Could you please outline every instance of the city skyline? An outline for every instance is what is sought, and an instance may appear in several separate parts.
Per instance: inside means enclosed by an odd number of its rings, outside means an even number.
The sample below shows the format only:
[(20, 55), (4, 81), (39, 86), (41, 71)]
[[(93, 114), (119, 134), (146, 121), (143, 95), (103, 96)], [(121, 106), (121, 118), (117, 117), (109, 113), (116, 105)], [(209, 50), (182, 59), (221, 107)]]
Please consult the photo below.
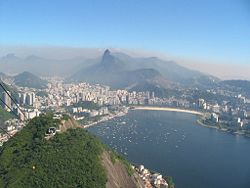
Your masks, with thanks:
[(68, 187), (105, 188), (122, 187), (173, 188), (250, 187), (250, 166), (247, 162), (250, 154), (250, 0), (104, 0), (0, 0), (0, 187)]

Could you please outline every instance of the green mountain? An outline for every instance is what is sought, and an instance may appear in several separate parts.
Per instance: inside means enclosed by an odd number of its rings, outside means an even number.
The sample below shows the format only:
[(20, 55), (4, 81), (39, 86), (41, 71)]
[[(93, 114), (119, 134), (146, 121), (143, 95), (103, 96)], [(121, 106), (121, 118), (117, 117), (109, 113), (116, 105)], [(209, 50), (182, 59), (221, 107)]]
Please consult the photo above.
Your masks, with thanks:
[(43, 80), (40, 78), (29, 72), (25, 71), (25, 72), (19, 74), (15, 76), (14, 77), (14, 82), (17, 86), (24, 87), (28, 87), (40, 89), (48, 87), (47, 86), (47, 81)]
[[(92, 188), (115, 187), (127, 187), (140, 187), (136, 180), (132, 170), (126, 161), (111, 151), (96, 138), (90, 134), (85, 130), (81, 128), (77, 128), (78, 126), (72, 119), (66, 116), (61, 120), (57, 120), (53, 119), (53, 114), (48, 114), (32, 119), (26, 127), (25, 127), (7, 142), (3, 146), (0, 152), (0, 187), (13, 187), (22, 188), (45, 187), (77, 187)], [(46, 130), (50, 127), (56, 127), (62, 131), (49, 139), (45, 138)]]
[(7, 111), (3, 109), (1, 105), (0, 106), (0, 127), (1, 125), (1, 124), (7, 120), (16, 117), (14, 115)]
[(221, 82), (220, 81), (220, 85), (227, 88), (227, 89), (240, 92), (244, 95), (248, 97), (250, 97), (250, 81), (246, 80), (225, 80)]

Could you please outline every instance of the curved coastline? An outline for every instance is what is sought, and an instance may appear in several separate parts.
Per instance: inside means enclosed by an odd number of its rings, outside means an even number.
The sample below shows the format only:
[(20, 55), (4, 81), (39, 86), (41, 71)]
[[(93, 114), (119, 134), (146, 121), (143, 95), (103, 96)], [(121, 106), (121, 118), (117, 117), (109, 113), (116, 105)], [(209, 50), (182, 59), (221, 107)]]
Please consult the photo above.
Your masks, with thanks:
[(133, 106), (133, 110), (145, 110), (160, 111), (164, 111), (179, 112), (192, 114), (197, 115), (201, 115), (202, 117), (203, 113), (201, 112), (192, 110), (182, 109), (168, 107), (164, 107), (148, 106)]
[(196, 121), (198, 125), (208, 128), (215, 129), (223, 131), (227, 131), (227, 129), (221, 129), (218, 127), (210, 125), (204, 124), (200, 119), (196, 119), (198, 120)]
[(120, 117), (125, 115), (128, 114), (124, 112), (120, 112), (120, 113), (113, 115), (106, 116), (99, 120), (94, 122), (90, 122), (89, 124), (83, 125), (82, 124), (83, 128), (88, 128), (97, 124), (103, 122), (113, 119), (117, 117)]
[[(140, 110), (157, 111), (165, 111), (176, 112), (187, 113), (195, 115), (203, 116), (204, 114), (201, 112), (196, 111), (192, 110), (182, 109), (166, 107), (147, 106), (132, 106), (132, 109), (129, 110)], [(107, 116), (103, 118), (102, 119), (95, 122), (90, 122), (89, 124), (83, 125), (82, 124), (83, 128), (88, 128), (97, 124), (101, 122), (107, 121), (113, 119), (113, 118), (123, 116), (127, 114), (125, 113), (118, 113), (118, 114), (110, 116)]]
[(246, 134), (245, 132), (239, 131), (230, 131), (229, 129), (217, 127), (215, 126), (205, 124), (202, 122), (201, 121), (199, 118), (197, 121), (197, 124), (203, 127), (214, 129), (216, 129), (216, 130), (229, 133), (233, 135), (239, 135), (246, 136), (244, 137), (250, 138), (250, 135)]
[[(241, 131), (232, 132), (229, 130), (225, 128), (215, 127), (217, 126), (208, 125), (203, 123), (200, 118), (204, 117), (204, 113), (202, 112), (191, 110), (175, 108), (167, 107), (148, 106), (131, 106), (133, 107), (128, 110), (138, 110), (157, 111), (165, 111), (182, 113), (186, 113), (196, 115), (201, 117), (196, 120), (197, 125), (207, 128), (215, 129), (219, 131), (226, 132), (236, 135), (241, 135), (250, 138), (250, 135), (248, 135), (245, 133)], [(113, 119), (113, 118), (123, 116), (127, 114), (128, 113), (118, 113), (118, 114), (110, 116), (107, 116), (95, 122), (92, 122), (86, 125), (83, 125), (83, 128), (88, 128), (97, 124), (103, 122)]]
[[(148, 106), (133, 106), (133, 109), (131, 110), (140, 110), (163, 111), (178, 112), (187, 113), (195, 115), (204, 116), (204, 113), (198, 111), (182, 109), (168, 107), (164, 107)], [(202, 119), (197, 119), (197, 124), (203, 127), (208, 128), (215, 129), (219, 131), (226, 132), (235, 135), (241, 135), (250, 138), (250, 135), (248, 135), (245, 133), (241, 131), (238, 131), (232, 132), (229, 130), (225, 128), (222, 128), (210, 125), (205, 124), (200, 120)]]

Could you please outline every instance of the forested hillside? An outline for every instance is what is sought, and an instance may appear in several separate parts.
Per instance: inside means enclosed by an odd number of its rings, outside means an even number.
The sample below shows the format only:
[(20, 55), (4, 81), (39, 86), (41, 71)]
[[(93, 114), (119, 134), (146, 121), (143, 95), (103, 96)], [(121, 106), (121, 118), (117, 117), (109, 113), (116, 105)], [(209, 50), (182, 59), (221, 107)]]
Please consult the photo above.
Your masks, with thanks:
[[(28, 188), (41, 187), (70, 187), (99, 188), (106, 187), (111, 188), (119, 186), (120, 187), (142, 187), (137, 185), (139, 181), (135, 177), (129, 163), (120, 156), (114, 153), (106, 146), (101, 143), (97, 138), (78, 126), (70, 117), (66, 116), (61, 120), (53, 119), (53, 113), (46, 115), (42, 115), (31, 120), (26, 127), (25, 127), (0, 148), (0, 187)], [(65, 127), (49, 139), (45, 137), (45, 133), (49, 127), (57, 127), (57, 129)]]
[(0, 187), (21, 187), (25, 188), (32, 187), (87, 187), (91, 188), (96, 187), (105, 187), (106, 181), (107, 180), (104, 168), (101, 164), (100, 156), (103, 146), (95, 137), (89, 134), (84, 129), (71, 129), (64, 133), (55, 135), (53, 139), (47, 140), (43, 137), (47, 128), (51, 126), (57, 126), (59, 122), (55, 120), (49, 115), (42, 115), (44, 116), (32, 120), (27, 126), (14, 137), (4, 144), (0, 158), (1, 163), (0, 164)]

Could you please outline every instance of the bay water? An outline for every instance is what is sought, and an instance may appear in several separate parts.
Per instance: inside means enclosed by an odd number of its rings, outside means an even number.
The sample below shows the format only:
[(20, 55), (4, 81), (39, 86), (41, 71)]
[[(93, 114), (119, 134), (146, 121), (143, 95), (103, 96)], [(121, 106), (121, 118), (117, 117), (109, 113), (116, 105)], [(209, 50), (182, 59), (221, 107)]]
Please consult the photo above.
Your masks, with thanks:
[(88, 131), (94, 134), (101, 139), (101, 140), (133, 163), (137, 164), (141, 164), (150, 169), (159, 172), (164, 175), (172, 176), (177, 188), (250, 188), (250, 139), (243, 136), (234, 135), (214, 129), (203, 127), (197, 124), (197, 116), (191, 114), (174, 112), (158, 111), (151, 111), (137, 110), (131, 111), (125, 116), (116, 118), (109, 121), (100, 123), (92, 127), (88, 128)]

